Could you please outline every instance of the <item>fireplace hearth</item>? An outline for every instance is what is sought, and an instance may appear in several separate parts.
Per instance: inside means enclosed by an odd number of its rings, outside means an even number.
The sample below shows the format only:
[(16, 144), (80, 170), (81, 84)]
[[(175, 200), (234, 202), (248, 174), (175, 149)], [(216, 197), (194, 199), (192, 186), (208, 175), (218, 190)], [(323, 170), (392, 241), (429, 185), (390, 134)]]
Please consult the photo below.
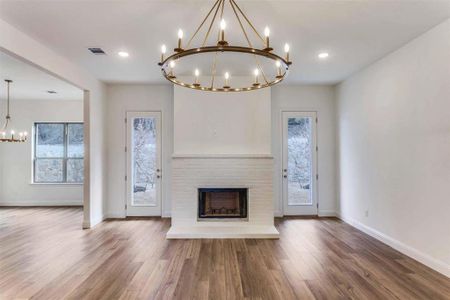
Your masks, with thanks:
[(218, 219), (222, 220), (226, 219), (243, 221), (248, 219), (248, 188), (198, 188), (198, 221), (204, 221)]

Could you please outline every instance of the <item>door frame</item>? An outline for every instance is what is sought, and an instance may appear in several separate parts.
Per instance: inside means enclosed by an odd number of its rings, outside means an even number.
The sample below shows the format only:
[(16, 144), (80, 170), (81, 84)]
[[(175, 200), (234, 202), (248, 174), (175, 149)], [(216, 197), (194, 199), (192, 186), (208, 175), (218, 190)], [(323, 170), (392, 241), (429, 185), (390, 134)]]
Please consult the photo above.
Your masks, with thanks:
[[(124, 201), (125, 217), (140, 216), (162, 216), (163, 196), (163, 179), (164, 181), (163, 172), (163, 153), (162, 136), (163, 116), (162, 111), (126, 111), (125, 114), (125, 173), (125, 197)], [(132, 157), (131, 140), (131, 119), (135, 117), (151, 117), (156, 116), (159, 120), (157, 135), (157, 141), (159, 141), (159, 156), (156, 158), (159, 162), (159, 169), (161, 170), (159, 182), (158, 181), (159, 189), (157, 196), (159, 204), (155, 206), (141, 205), (137, 205), (136, 207), (160, 207), (151, 212), (141, 213), (131, 213), (128, 207), (129, 198), (131, 194), (132, 184), (133, 180), (132, 175), (131, 161)]]
[[(280, 138), (281, 152), (280, 159), (281, 157), (280, 166), (280, 183), (281, 209), (283, 215), (315, 216), (319, 216), (319, 186), (318, 173), (319, 167), (318, 154), (318, 111), (313, 109), (300, 110), (294, 109), (282, 109), (280, 112)], [(313, 184), (313, 188), (312, 192), (313, 196), (313, 204), (310, 210), (304, 210), (300, 212), (301, 209), (293, 213), (288, 213), (287, 202), (287, 185), (283, 177), (284, 173), (283, 171), (286, 157), (285, 150), (287, 145), (285, 145), (285, 125), (284, 123), (286, 114), (309, 116), (313, 118), (312, 128), (313, 134), (312, 156), (313, 164), (313, 174), (312, 178)], [(305, 207), (309, 205), (298, 205), (298, 207)]]

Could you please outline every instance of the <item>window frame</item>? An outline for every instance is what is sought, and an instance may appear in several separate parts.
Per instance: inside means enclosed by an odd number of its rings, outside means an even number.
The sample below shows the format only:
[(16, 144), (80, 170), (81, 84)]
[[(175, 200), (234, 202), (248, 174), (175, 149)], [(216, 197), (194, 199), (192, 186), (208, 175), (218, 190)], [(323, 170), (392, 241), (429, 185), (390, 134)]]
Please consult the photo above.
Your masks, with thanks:
[[(32, 158), (32, 184), (45, 185), (84, 185), (84, 177), (82, 182), (67, 182), (67, 164), (68, 160), (82, 160), (84, 165), (84, 151), (82, 157), (68, 157), (68, 149), (69, 145), (68, 132), (69, 125), (82, 125), (84, 128), (84, 122), (34, 122), (33, 127), (33, 140), (32, 147), (33, 145)], [(42, 124), (58, 124), (64, 126), (64, 143), (63, 141), (64, 150), (63, 157), (37, 157), (38, 129), (38, 125)], [(62, 160), (62, 181), (36, 181), (36, 162), (40, 159), (45, 159)], [(83, 135), (83, 146), (84, 144), (84, 133)]]

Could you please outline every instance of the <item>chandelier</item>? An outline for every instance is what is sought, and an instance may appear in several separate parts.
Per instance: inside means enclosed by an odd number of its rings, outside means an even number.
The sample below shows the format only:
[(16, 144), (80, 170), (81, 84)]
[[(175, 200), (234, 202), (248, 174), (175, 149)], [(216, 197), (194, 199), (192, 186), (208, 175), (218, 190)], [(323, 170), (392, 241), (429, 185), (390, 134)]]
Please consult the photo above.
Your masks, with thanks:
[[(216, 0), (213, 6), (185, 45), (183, 45), (183, 30), (178, 30), (178, 42), (173, 54), (166, 56), (167, 48), (165, 44), (161, 46), (161, 58), (158, 64), (161, 68), (162, 73), (165, 78), (175, 84), (185, 87), (202, 91), (225, 92), (238, 92), (259, 89), (274, 85), (282, 81), (287, 75), (291, 62), (289, 58), (289, 45), (285, 44), (284, 49), (285, 53), (284, 57), (276, 54), (269, 41), (270, 28), (265, 26), (264, 37), (262, 36), (234, 0)], [(227, 8), (235, 18), (246, 45), (235, 45), (226, 40), (226, 33), (227, 23), (224, 17), (225, 3), (230, 4)], [(191, 62), (186, 69), (188, 74), (192, 71), (192, 75), (177, 74), (177, 66), (185, 59), (194, 57), (201, 56), (196, 58), (198, 65), (210, 61), (210, 75), (201, 77), (199, 66)], [(242, 70), (239, 75), (241, 79), (236, 81), (236, 86), (231, 79), (231, 72), (225, 68), (235, 66)], [(199, 46), (192, 46), (192, 42), (203, 30), (205, 33)], [(211, 33), (215, 34), (214, 26), (218, 29), (217, 34), (217, 39), (213, 36), (215, 45), (207, 45)], [(260, 47), (253, 45), (248, 29), (257, 40)], [(220, 60), (226, 54), (232, 55), (231, 60), (225, 63)], [(246, 66), (235, 61), (245, 55), (249, 56), (244, 61)], [(244, 67), (244, 74), (241, 73)], [(219, 66), (223, 69), (219, 71)]]
[(9, 128), (7, 127), (11, 125), (10, 104), (10, 85), (13, 81), (5, 78), (5, 82), (7, 83), (7, 105), (5, 121), (4, 125), (0, 133), (0, 142), (25, 142), (27, 139), (27, 135), (28, 135), (26, 131), (17, 133), (13, 130), (8, 129)]

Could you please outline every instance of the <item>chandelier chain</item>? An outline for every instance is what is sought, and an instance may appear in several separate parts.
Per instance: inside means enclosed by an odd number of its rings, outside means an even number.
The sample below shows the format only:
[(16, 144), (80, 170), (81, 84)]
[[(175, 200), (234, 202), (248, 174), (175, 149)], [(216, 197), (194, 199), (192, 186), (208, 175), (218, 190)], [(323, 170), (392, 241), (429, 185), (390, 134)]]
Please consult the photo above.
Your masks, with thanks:
[(249, 25), (253, 30), (255, 33), (259, 38), (262, 42), (264, 46), (265, 43), (265, 40), (263, 38), (259, 33), (251, 22), (241, 9), (234, 0), (231, 0), (229, 1), (234, 3), (234, 4), (240, 12)]
[[(239, 23), (245, 37), (250, 48), (253, 48), (252, 44), (245, 29), (239, 16), (236, 10), (234, 5), (236, 5), (233, 0), (229, 0), (232, 8)], [(256, 55), (253, 55), (256, 64), (261, 73), (263, 78), (267, 85), (269, 83), (266, 76), (264, 71), (260, 64), (259, 60), (257, 59)]]
[(230, 0), (230, 4), (239, 23), (245, 37), (250, 48), (253, 48), (252, 44), (243, 25), (239, 16), (234, 6), (233, 1)]
[[(217, 68), (217, 62), (218, 52), (216, 52), (214, 56), (212, 67), (211, 85), (211, 89), (214, 88), (214, 85)], [(224, 19), (223, 18), (225, 2), (227, 0), (222, 0), (222, 3), (220, 15), (220, 20)], [(219, 28), (217, 38), (217, 43), (219, 42), (220, 38), (221, 31)]]
[(216, 6), (222, 0), (217, 0), (214, 5), (208, 13), (207, 15), (202, 22), (198, 27), (195, 32), (191, 37), (188, 42), (186, 48), (190, 49), (189, 48), (192, 41), (198, 33), (213, 11)]
[(214, 14), (213, 19), (212, 19), (206, 34), (204, 40), (202, 44), (202, 48), (203, 47), (205, 46), (210, 33), (213, 25), (215, 21), (217, 14), (220, 8), (220, 6), (224, 0), (220, 0), (220, 2), (216, 9)]

